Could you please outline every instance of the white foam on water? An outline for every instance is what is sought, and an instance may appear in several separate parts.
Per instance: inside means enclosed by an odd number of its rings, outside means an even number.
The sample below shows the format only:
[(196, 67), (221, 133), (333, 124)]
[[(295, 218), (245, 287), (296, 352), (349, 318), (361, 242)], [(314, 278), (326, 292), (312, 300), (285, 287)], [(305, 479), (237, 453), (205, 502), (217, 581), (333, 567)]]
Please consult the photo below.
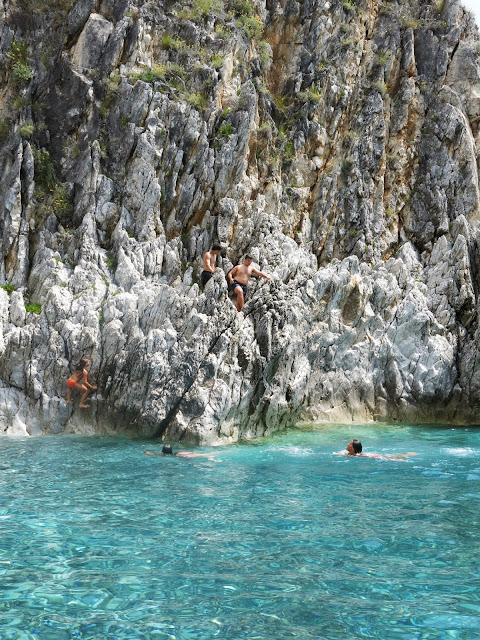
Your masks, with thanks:
[(466, 447), (462, 448), (446, 448), (445, 451), (447, 454), (460, 457), (466, 457), (479, 454), (477, 453), (479, 452), (475, 449), (470, 447)]
[(303, 447), (297, 446), (286, 446), (288, 445), (281, 446), (279, 445), (271, 447), (271, 451), (277, 451), (284, 452), (291, 455), (296, 456), (307, 456), (315, 454), (311, 449)]

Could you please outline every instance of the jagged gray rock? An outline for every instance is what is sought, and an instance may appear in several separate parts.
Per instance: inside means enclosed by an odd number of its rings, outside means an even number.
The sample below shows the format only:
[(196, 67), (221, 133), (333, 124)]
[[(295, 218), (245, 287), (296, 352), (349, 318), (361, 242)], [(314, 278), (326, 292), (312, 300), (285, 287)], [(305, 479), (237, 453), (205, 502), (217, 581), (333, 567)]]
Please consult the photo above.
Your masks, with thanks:
[[(0, 132), (4, 142), (0, 157), (0, 283), (0, 431), (7, 434), (73, 433), (126, 433), (215, 444), (254, 437), (304, 421), (356, 421), (373, 420), (476, 423), (479, 404), (480, 362), (478, 346), (479, 244), (479, 194), (478, 171), (480, 104), (479, 35), (473, 20), (457, 1), (412, 3), (394, 1), (372, 6), (364, 0), (275, 4), (225, 2), (204, 15), (198, 3), (182, 7), (138, 0), (76, 1), (65, 16), (57, 6), (33, 17), (6, 4), (2, 8)], [(227, 291), (225, 273), (248, 252), (273, 281), (252, 279), (245, 309), (238, 315)], [(66, 379), (83, 354), (91, 357), (91, 377), (100, 387), (89, 411), (65, 405)], [(198, 283), (202, 255), (215, 240), (226, 248), (217, 273), (202, 290)], [(52, 49), (37, 57), (43, 41), (50, 41)], [(27, 54), (16, 52), (13, 42), (25, 43)], [(32, 71), (22, 81), (20, 64)]]

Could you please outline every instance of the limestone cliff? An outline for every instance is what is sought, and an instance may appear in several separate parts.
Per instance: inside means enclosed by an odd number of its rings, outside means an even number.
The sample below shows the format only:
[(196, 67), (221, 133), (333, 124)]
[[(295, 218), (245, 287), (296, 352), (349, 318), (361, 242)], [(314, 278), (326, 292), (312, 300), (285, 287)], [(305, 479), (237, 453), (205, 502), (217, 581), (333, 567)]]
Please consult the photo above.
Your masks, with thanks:
[[(256, 436), (305, 420), (370, 420), (477, 422), (480, 403), (479, 302), (479, 204), (480, 40), (472, 16), (455, 0), (194, 0), (184, 3), (167, 0), (0, 0), (0, 243), (0, 429), (3, 433), (122, 432), (214, 443)], [(227, 293), (224, 273), (248, 252), (273, 279), (253, 281), (244, 311), (238, 315)], [(65, 405), (66, 379), (82, 355), (92, 357), (91, 378), (99, 383), (99, 393), (90, 410), (73, 410)], [(218, 272), (202, 291), (198, 282), (203, 252), (216, 240), (226, 248)]]

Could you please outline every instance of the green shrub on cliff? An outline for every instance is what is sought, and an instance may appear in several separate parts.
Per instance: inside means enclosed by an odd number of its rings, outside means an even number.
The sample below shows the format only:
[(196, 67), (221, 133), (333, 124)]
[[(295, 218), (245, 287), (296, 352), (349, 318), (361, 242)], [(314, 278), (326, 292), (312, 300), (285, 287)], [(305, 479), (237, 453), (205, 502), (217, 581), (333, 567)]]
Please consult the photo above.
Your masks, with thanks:
[(13, 66), (13, 79), (16, 85), (21, 86), (27, 85), (33, 75), (29, 66), (25, 64), (21, 63), (15, 63)]
[(286, 143), (283, 150), (283, 159), (287, 162), (292, 161), (295, 155), (295, 147), (293, 141), (290, 140), (286, 142)]
[(54, 168), (48, 151), (44, 151), (37, 149), (34, 152), (34, 178), (37, 186), (47, 191), (53, 189), (56, 180)]
[(194, 0), (192, 7), (192, 10), (194, 17), (204, 17), (210, 14), (221, 13), (224, 11), (224, 6), (222, 0)]
[(257, 16), (253, 16), (241, 15), (238, 20), (238, 26), (242, 28), (246, 35), (251, 39), (253, 38), (258, 39), (262, 35), (263, 29), (263, 25), (261, 19)]
[(223, 65), (224, 60), (225, 56), (220, 54), (214, 54), (211, 59), (212, 66), (217, 70), (221, 69)]
[(99, 108), (99, 113), (102, 118), (105, 118), (108, 114), (115, 98), (118, 93), (118, 88), (121, 81), (121, 77), (119, 73), (114, 73), (103, 83), (105, 88), (105, 96)]
[(39, 315), (41, 312), (41, 304), (37, 303), (25, 303), (25, 309), (27, 313), (33, 313)]
[(64, 219), (67, 214), (70, 213), (72, 207), (68, 193), (65, 187), (56, 183), (51, 194), (51, 207), (52, 211), (55, 215), (61, 219)]
[(14, 286), (9, 284), (4, 284), (6, 285), (0, 285), (0, 289), (1, 288), (6, 291), (9, 295), (14, 291), (15, 291), (15, 287)]
[(385, 66), (388, 62), (390, 58), (390, 52), (388, 51), (382, 51), (377, 55), (376, 62), (379, 66)]
[(321, 99), (322, 95), (315, 87), (310, 87), (298, 93), (297, 98), (302, 102), (307, 102), (316, 103)]
[(186, 45), (185, 41), (176, 38), (168, 34), (166, 34), (162, 37), (161, 42), (162, 48), (166, 50), (178, 51), (184, 49)]
[(232, 29), (229, 28), (224, 25), (218, 23), (215, 27), (215, 33), (216, 37), (223, 40), (227, 40), (232, 37), (232, 33), (233, 33)]
[(117, 259), (115, 255), (109, 252), (108, 252), (106, 257), (107, 265), (112, 271), (115, 271), (117, 267)]
[(422, 23), (423, 22), (419, 19), (412, 18), (407, 16), (408, 17), (404, 17), (403, 22), (404, 29), (405, 28), (409, 29), (407, 28), (417, 29)]
[(382, 96), (383, 98), (387, 93), (387, 87), (384, 81), (378, 81), (372, 85), (372, 88), (379, 92)]
[(212, 14), (221, 15), (224, 13), (224, 7), (223, 0), (194, 0), (190, 8), (182, 8), (177, 14), (180, 19), (194, 20), (198, 20)]
[(163, 65), (155, 65), (143, 70), (140, 72), (131, 74), (129, 77), (133, 80), (140, 80), (144, 82), (153, 84), (156, 80), (163, 80), (165, 76), (165, 69)]
[(272, 57), (272, 51), (268, 42), (262, 39), (258, 45), (257, 50), (258, 48), (258, 54), (260, 61), (262, 65), (266, 65), (270, 61)]
[(252, 16), (254, 11), (253, 4), (248, 0), (230, 0), (227, 5), (228, 11), (232, 13), (235, 17), (246, 16)]
[(2, 140), (6, 138), (9, 132), (10, 128), (7, 122), (7, 121), (2, 119), (1, 121), (0, 119), (0, 140)]
[(170, 81), (175, 78), (179, 78), (183, 79), (185, 77), (186, 73), (185, 67), (183, 65), (176, 63), (168, 63), (165, 67), (165, 77)]
[(351, 1), (347, 0), (342, 0), (342, 4), (345, 11), (352, 13), (356, 11), (356, 6)]
[(207, 100), (202, 94), (198, 93), (185, 93), (185, 100), (192, 106), (198, 109), (198, 110), (202, 110), (206, 108), (207, 104)]
[(26, 139), (30, 138), (33, 134), (35, 129), (33, 124), (29, 123), (28, 123), (21, 126), (19, 131), (22, 138)]
[(28, 53), (26, 45), (20, 41), (14, 40), (13, 39), (10, 52), (7, 55), (10, 59), (12, 63), (12, 74), (14, 83), (18, 86), (25, 86), (29, 82), (33, 75), (33, 73), (28, 63)]
[(220, 127), (219, 132), (220, 136), (224, 137), (224, 136), (228, 137), (234, 133), (234, 129), (232, 125), (230, 123), (226, 123)]
[(41, 205), (35, 220), (40, 223), (53, 212), (64, 225), (70, 222), (70, 217), (73, 207), (67, 190), (57, 179), (52, 161), (49, 152), (36, 149), (34, 152), (34, 178), (36, 186), (35, 193), (36, 197)]

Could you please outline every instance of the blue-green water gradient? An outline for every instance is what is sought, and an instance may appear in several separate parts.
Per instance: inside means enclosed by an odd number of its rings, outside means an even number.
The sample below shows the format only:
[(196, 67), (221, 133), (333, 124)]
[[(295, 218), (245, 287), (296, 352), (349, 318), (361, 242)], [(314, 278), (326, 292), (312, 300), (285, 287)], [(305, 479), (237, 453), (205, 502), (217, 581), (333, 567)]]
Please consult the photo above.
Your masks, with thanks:
[[(215, 450), (219, 460), (148, 457), (142, 451), (160, 446), (136, 440), (86, 437), (0, 438), (0, 639), (60, 640), (81, 639), (273, 640), (296, 639), (341, 640), (376, 638), (383, 640), (480, 639), (480, 429), (390, 426), (322, 427), (284, 433), (264, 440)], [(360, 437), (365, 449), (389, 453), (413, 451), (419, 455), (404, 461), (332, 456), (353, 437)]]

